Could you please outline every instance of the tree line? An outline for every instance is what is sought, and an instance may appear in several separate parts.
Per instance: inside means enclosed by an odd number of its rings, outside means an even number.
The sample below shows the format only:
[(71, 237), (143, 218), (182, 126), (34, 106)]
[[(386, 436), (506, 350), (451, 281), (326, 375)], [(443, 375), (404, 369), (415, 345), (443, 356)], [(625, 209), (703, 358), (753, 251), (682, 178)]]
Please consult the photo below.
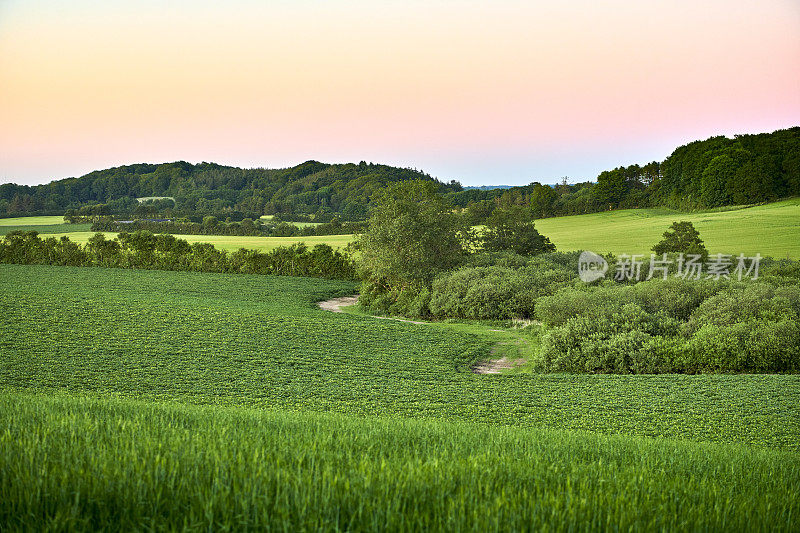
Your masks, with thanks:
[(267, 252), (243, 249), (233, 253), (217, 249), (210, 243), (191, 243), (168, 234), (155, 235), (147, 231), (125, 232), (112, 239), (107, 239), (103, 233), (94, 234), (84, 246), (64, 236), (59, 239), (52, 237), (42, 239), (36, 231), (15, 231), (6, 235), (0, 243), (0, 263), (41, 264), (69, 266), (87, 266), (228, 273), (263, 274), (354, 280), (357, 276), (351, 256), (323, 243), (310, 248), (301, 243), (286, 247), (279, 247)]
[[(286, 169), (243, 169), (210, 163), (192, 164), (184, 162), (127, 165), (36, 186), (0, 184), (0, 216), (43, 214), (62, 214), (68, 209), (91, 210), (101, 203), (106, 214), (160, 218), (213, 215), (238, 221), (273, 214), (281, 215), (285, 220), (328, 222), (335, 216), (344, 221), (365, 220), (370, 206), (387, 186), (400, 181), (416, 180), (431, 181), (453, 206), (463, 210), (473, 223), (482, 223), (497, 208), (519, 205), (530, 206), (536, 218), (587, 213), (612, 209), (665, 206), (678, 209), (696, 209), (763, 202), (800, 194), (800, 126), (769, 133), (714, 137), (677, 147), (665, 160), (619, 167), (599, 173), (595, 181), (572, 183), (565, 177), (556, 187), (539, 183), (503, 189), (463, 188), (457, 181), (442, 182), (419, 170), (367, 163), (334, 165), (311, 161)], [(137, 198), (156, 198), (151, 202), (140, 203)]]
[(205, 216), (201, 222), (193, 222), (188, 219), (168, 220), (135, 219), (130, 221), (121, 221), (108, 217), (97, 217), (90, 228), (93, 232), (124, 232), (147, 231), (160, 234), (197, 235), (258, 236), (289, 237), (341, 235), (360, 233), (364, 227), (363, 223), (353, 222), (342, 222), (336, 217), (331, 222), (302, 226), (278, 220), (265, 223), (246, 218), (240, 222), (228, 221), (220, 222), (215, 216)]
[[(238, 219), (274, 214), (286, 215), (287, 220), (295, 215), (313, 216), (315, 221), (328, 222), (335, 214), (342, 220), (364, 220), (371, 197), (390, 183), (413, 179), (435, 182), (442, 192), (460, 190), (461, 186), (457, 182), (442, 183), (422, 171), (363, 162), (356, 164), (328, 164), (311, 161), (286, 169), (245, 169), (209, 163), (193, 164), (180, 161), (172, 163), (127, 165), (93, 172), (78, 178), (70, 178), (36, 186), (0, 184), (0, 215), (51, 214), (64, 214), (66, 210), (105, 204), (106, 214), (117, 214), (151, 216), (158, 213), (167, 218), (199, 214)], [(156, 198), (151, 202), (140, 203), (136, 198)], [(169, 197), (175, 200), (163, 201), (160, 197)]]

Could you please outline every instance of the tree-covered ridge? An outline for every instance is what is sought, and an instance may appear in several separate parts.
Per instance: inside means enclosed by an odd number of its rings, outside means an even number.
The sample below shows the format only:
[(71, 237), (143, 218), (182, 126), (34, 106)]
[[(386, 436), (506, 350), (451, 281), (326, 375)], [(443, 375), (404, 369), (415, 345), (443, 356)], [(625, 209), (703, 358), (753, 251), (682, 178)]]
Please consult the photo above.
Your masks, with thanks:
[(464, 208), (474, 223), (484, 220), (497, 206), (530, 205), (536, 218), (553, 216), (582, 214), (621, 208), (668, 207), (687, 210), (756, 203), (800, 195), (800, 126), (768, 133), (729, 137), (719, 136), (681, 146), (662, 162), (655, 161), (642, 165), (636, 164), (601, 172), (595, 182), (569, 184), (567, 178), (554, 187), (534, 182), (528, 186), (486, 191), (472, 189), (447, 194), (454, 204)]
[[(37, 186), (6, 184), (0, 185), (0, 214), (25, 213), (59, 213), (93, 203), (107, 204), (112, 212), (133, 212), (138, 205), (137, 197), (171, 197), (175, 199), (174, 210), (179, 213), (223, 214), (236, 211), (249, 215), (276, 214), (316, 214), (332, 216), (334, 212), (346, 219), (364, 219), (371, 197), (393, 182), (415, 179), (435, 181), (430, 175), (417, 170), (362, 162), (358, 164), (328, 164), (311, 161), (286, 169), (245, 169), (209, 163), (192, 164), (181, 161), (172, 163), (127, 165), (93, 172), (79, 178), (69, 178)], [(462, 189), (456, 182), (438, 184), (442, 192)]]
[(142, 207), (135, 198), (152, 197), (171, 197), (176, 200), (157, 200), (171, 205), (167, 214), (161, 205), (158, 211), (167, 216), (211, 215), (239, 219), (279, 213), (284, 220), (311, 215), (318, 221), (328, 221), (335, 215), (344, 220), (363, 220), (377, 195), (390, 183), (419, 179), (437, 182), (438, 189), (453, 206), (464, 209), (468, 220), (475, 224), (483, 224), (496, 208), (523, 204), (531, 207), (535, 218), (590, 213), (612, 209), (666, 206), (679, 209), (697, 209), (762, 202), (800, 195), (800, 126), (769, 133), (714, 137), (680, 146), (666, 160), (620, 167), (599, 173), (595, 182), (570, 183), (566, 177), (555, 187), (534, 182), (525, 186), (506, 188), (462, 188), (458, 182), (443, 183), (418, 170), (363, 162), (356, 164), (328, 164), (311, 161), (286, 169), (245, 169), (209, 163), (193, 164), (183, 162), (129, 165), (93, 172), (79, 178), (71, 178), (37, 186), (0, 184), (0, 215), (55, 214), (93, 204), (106, 204), (109, 212), (131, 214)]

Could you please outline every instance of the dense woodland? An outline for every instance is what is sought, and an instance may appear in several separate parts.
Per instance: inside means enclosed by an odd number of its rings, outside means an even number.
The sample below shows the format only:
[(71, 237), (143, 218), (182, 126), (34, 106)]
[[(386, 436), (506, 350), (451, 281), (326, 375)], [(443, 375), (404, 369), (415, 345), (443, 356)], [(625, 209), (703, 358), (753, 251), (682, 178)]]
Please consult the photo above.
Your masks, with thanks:
[[(391, 183), (413, 179), (430, 180), (453, 206), (463, 209), (471, 223), (481, 223), (499, 206), (530, 205), (536, 218), (595, 212), (609, 209), (663, 206), (686, 210), (762, 202), (800, 194), (800, 126), (765, 134), (714, 137), (680, 146), (663, 161), (617, 168), (600, 173), (595, 182), (571, 183), (567, 177), (554, 187), (534, 182), (526, 186), (506, 188), (463, 188), (456, 180), (445, 184), (418, 170), (367, 163), (333, 165), (310, 161), (288, 169), (244, 169), (208, 163), (194, 165), (184, 162), (122, 166), (37, 186), (0, 184), (0, 217), (40, 214), (62, 215), (68, 210), (93, 210), (98, 214), (165, 218), (214, 216), (237, 221), (276, 213), (284, 220), (328, 222), (335, 216), (344, 221), (364, 220), (375, 197)], [(136, 198), (171, 197), (142, 205)]]

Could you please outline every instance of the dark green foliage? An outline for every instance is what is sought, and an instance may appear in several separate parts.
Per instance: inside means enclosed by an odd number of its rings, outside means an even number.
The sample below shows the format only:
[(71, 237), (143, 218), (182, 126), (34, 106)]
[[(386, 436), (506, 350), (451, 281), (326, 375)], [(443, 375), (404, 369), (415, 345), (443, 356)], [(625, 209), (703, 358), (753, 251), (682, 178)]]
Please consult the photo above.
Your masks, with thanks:
[(481, 238), (483, 249), (490, 252), (508, 251), (521, 255), (531, 255), (555, 251), (555, 247), (548, 238), (540, 234), (536, 229), (530, 209), (520, 206), (513, 206), (506, 208), (501, 208), (494, 211), (487, 221), (485, 231)]
[[(364, 279), (362, 291), (364, 305), (384, 310), (398, 302), (400, 307), (415, 300), (420, 291), (429, 287), (432, 280), (438, 273), (454, 267), (466, 258), (467, 252), (463, 236), (470, 230), (461, 218), (455, 215), (430, 182), (411, 181), (397, 184), (389, 188), (380, 198), (371, 212), (367, 228), (355, 245), (361, 254), (359, 260)], [(427, 307), (419, 302), (414, 306)]]
[(614, 286), (586, 287), (581, 290), (566, 288), (553, 295), (539, 299), (536, 306), (537, 317), (551, 327), (544, 336), (539, 366), (546, 371), (636, 373), (771, 372), (799, 372), (800, 367), (800, 288), (796, 285), (775, 285), (762, 282), (694, 281), (669, 279), (648, 281), (631, 286)]
[[(63, 214), (69, 209), (68, 216), (99, 216), (115, 213), (146, 218), (169, 218), (187, 215), (210, 215), (222, 220), (228, 217), (239, 220), (245, 217), (256, 218), (263, 214), (313, 214), (317, 222), (328, 222), (336, 212), (343, 220), (363, 220), (372, 197), (382, 192), (387, 185), (400, 181), (417, 179), (431, 181), (441, 192), (461, 190), (458, 182), (442, 183), (420, 171), (370, 163), (333, 165), (309, 161), (295, 167), (284, 169), (244, 169), (208, 163), (194, 165), (184, 162), (129, 165), (93, 172), (82, 177), (65, 179), (38, 186), (0, 185), (0, 214)], [(135, 199), (143, 197), (173, 197), (175, 200), (158, 200), (141, 204)]]
[[(442, 274), (434, 280), (431, 291), (430, 314), (440, 318), (453, 317), (473, 319), (498, 319), (527, 318), (532, 316), (538, 299), (574, 282), (577, 270), (576, 254), (546, 254), (533, 258), (511, 255), (488, 255), (480, 254), (471, 259), (471, 266)], [(575, 266), (569, 263), (575, 257)]]
[(537, 182), (532, 184), (532, 189), (530, 193), (530, 204), (534, 218), (543, 218), (552, 216), (556, 213), (555, 204), (559, 197), (557, 192), (551, 187), (547, 185), (542, 185)]
[[(185, 235), (220, 235), (243, 236), (278, 236), (282, 237), (299, 236), (316, 236), (353, 234), (362, 232), (365, 224), (356, 222), (348, 222), (342, 223), (337, 217), (326, 223), (321, 223), (301, 227), (294, 224), (281, 221), (263, 223), (246, 217), (240, 222), (217, 222), (213, 224), (208, 224), (193, 222), (186, 219), (160, 221), (141, 219), (124, 222), (116, 221), (108, 216), (95, 222), (90, 226), (80, 225), (87, 227), (83, 231), (89, 230), (99, 232), (132, 232), (144, 230), (154, 233), (163, 233)], [(68, 226), (71, 231), (79, 231)]]
[(691, 222), (683, 221), (679, 222), (674, 222), (670, 227), (663, 235), (663, 240), (653, 246), (652, 250), (657, 254), (661, 255), (667, 253), (682, 253), (688, 255), (699, 255), (704, 262), (708, 257), (708, 252), (698, 232)]
[[(208, 163), (193, 165), (184, 162), (131, 165), (93, 172), (80, 178), (71, 178), (37, 186), (0, 184), (0, 215), (51, 214), (94, 217), (109, 213), (168, 218), (175, 216), (213, 215), (221, 220), (230, 217), (234, 220), (276, 213), (288, 220), (326, 222), (337, 215), (343, 220), (364, 220), (373, 201), (389, 185), (399, 181), (420, 179), (431, 181), (453, 206), (467, 209), (469, 224), (482, 224), (497, 206), (530, 205), (536, 217), (581, 214), (611, 209), (662, 206), (683, 209), (707, 208), (721, 205), (754, 203), (800, 195), (800, 126), (765, 134), (715, 137), (678, 147), (665, 161), (617, 168), (600, 173), (596, 183), (568, 184), (566, 180), (554, 189), (537, 183), (513, 188), (464, 189), (456, 182), (442, 183), (419, 171), (372, 164), (331, 165), (310, 161), (289, 169), (243, 169)], [(139, 204), (136, 197), (167, 196), (176, 198)]]
[(266, 253), (243, 249), (231, 254), (208, 243), (189, 243), (170, 234), (155, 234), (145, 231), (130, 233), (121, 233), (113, 240), (106, 239), (104, 234), (99, 233), (90, 238), (85, 247), (71, 241), (66, 237), (41, 239), (35, 231), (24, 232), (16, 231), (8, 234), (0, 243), (0, 263), (88, 266), (98, 266), (120, 268), (199, 271), (319, 277), (331, 279), (356, 279), (355, 265), (349, 256), (324, 244), (319, 244), (310, 250), (303, 244), (295, 244), (289, 247), (278, 247)]

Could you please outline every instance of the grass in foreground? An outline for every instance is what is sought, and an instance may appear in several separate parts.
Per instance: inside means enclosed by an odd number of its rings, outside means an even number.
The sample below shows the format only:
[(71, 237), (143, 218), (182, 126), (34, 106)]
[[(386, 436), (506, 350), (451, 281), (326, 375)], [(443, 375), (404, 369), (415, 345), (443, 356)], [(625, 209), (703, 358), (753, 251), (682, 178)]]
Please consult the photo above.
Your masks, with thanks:
[(321, 311), (315, 301), (352, 293), (354, 284), (306, 278), (38, 266), (0, 265), (0, 388), (48, 392), (55, 390), (119, 395), (141, 399), (347, 413), (366, 416), (394, 415), (414, 418), (480, 422), (491, 425), (595, 431), (605, 433), (745, 444), (797, 450), (800, 446), (800, 375), (602, 375), (532, 374), (474, 375), (468, 368), (475, 360), (487, 358), (492, 343), (473, 332)]
[(649, 257), (651, 247), (661, 240), (663, 232), (675, 221), (689, 220), (699, 232), (710, 253), (740, 254), (769, 256), (780, 258), (800, 259), (800, 197), (769, 204), (743, 208), (730, 208), (706, 212), (686, 213), (663, 208), (622, 210), (583, 215), (560, 217), (537, 220), (536, 227), (544, 235), (548, 236), (560, 251), (577, 250), (591, 250), (599, 253), (612, 252), (616, 254), (645, 254)]
[(0, 394), (0, 522), (4, 529), (96, 530), (106, 528), (125, 530), (175, 529), (428, 531), (433, 530), (661, 530), (792, 531), (800, 511), (800, 456), (795, 452), (751, 449), (747, 447), (485, 426), (454, 422), (381, 419), (215, 407), (198, 407), (55, 395)]

